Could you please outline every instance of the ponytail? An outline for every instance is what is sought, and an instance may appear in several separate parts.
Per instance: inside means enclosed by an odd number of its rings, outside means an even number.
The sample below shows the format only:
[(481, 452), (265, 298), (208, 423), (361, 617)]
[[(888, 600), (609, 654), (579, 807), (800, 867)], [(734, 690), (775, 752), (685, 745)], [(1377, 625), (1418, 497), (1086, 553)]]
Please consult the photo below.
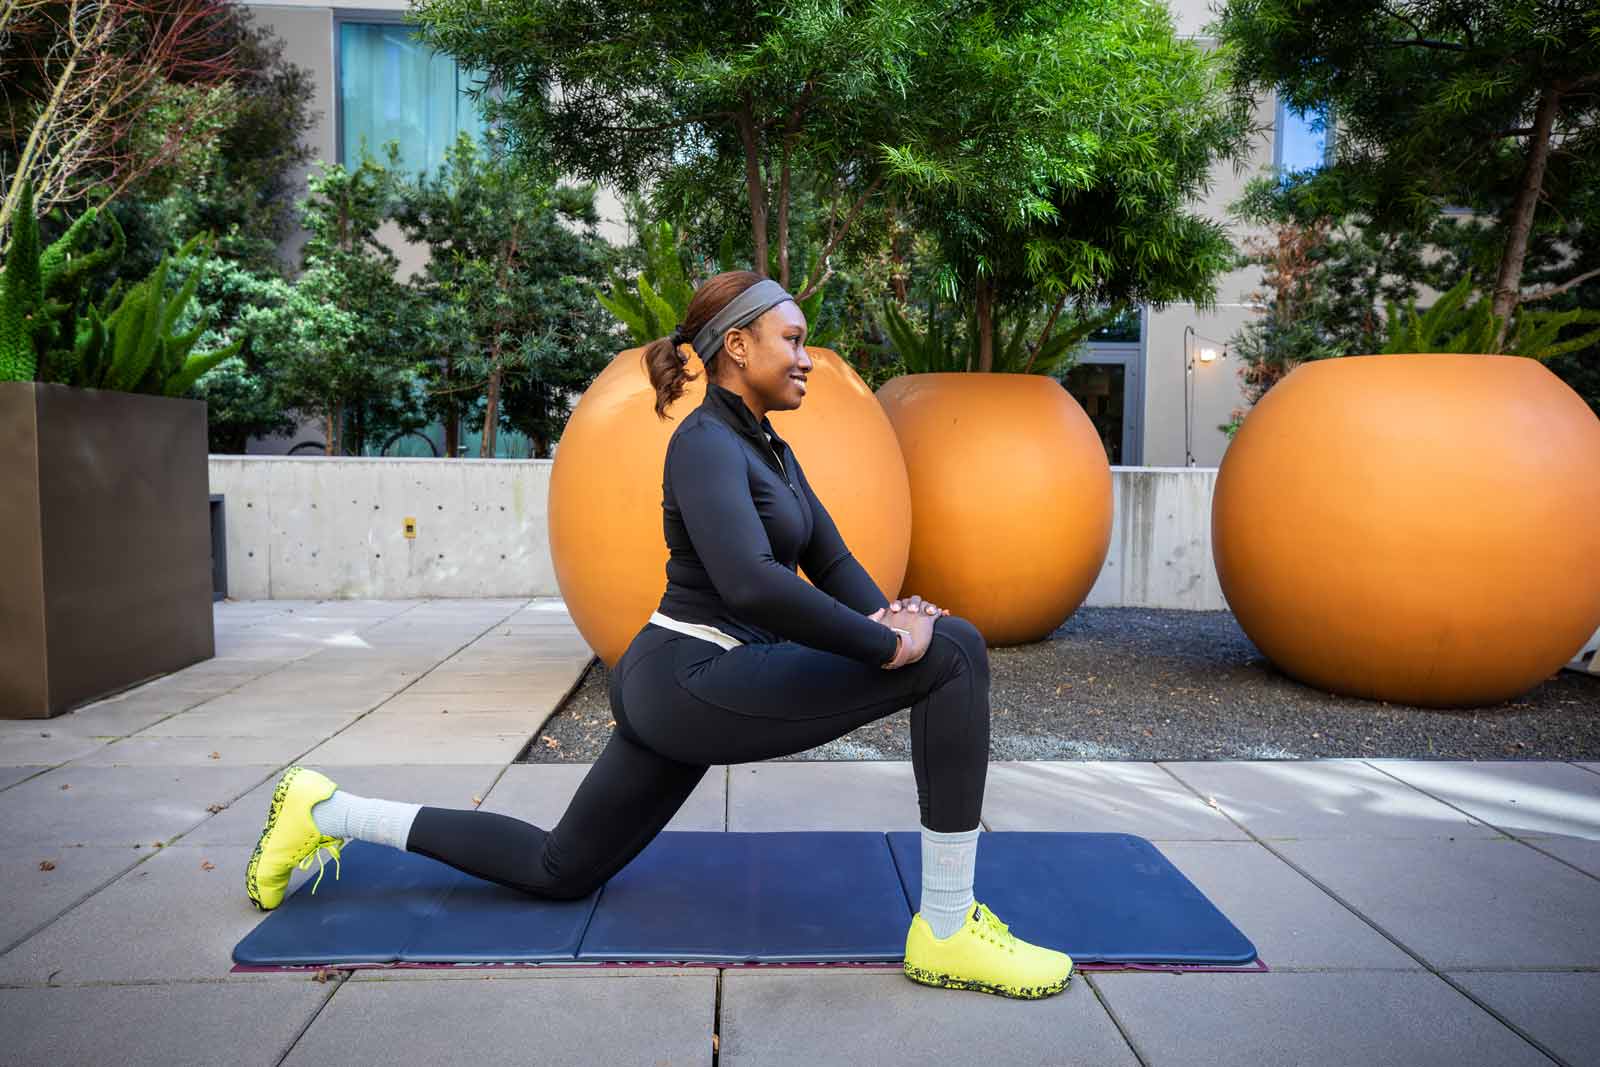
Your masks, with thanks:
[(656, 394), (654, 409), (658, 418), (665, 419), (665, 410), (683, 394), (686, 384), (698, 377), (687, 369), (688, 357), (680, 349), (685, 344), (680, 327), (672, 335), (652, 341), (646, 348), (642, 357), (651, 384)]
[[(688, 370), (688, 356), (680, 349), (692, 343), (697, 333), (737, 296), (762, 279), (751, 271), (729, 271), (717, 275), (703, 283), (695, 292), (685, 312), (685, 317), (671, 335), (650, 342), (643, 351), (642, 359), (650, 382), (656, 394), (654, 409), (658, 418), (665, 419), (667, 408), (682, 396), (687, 383), (700, 377)], [(703, 366), (708, 379), (714, 377), (717, 355)]]

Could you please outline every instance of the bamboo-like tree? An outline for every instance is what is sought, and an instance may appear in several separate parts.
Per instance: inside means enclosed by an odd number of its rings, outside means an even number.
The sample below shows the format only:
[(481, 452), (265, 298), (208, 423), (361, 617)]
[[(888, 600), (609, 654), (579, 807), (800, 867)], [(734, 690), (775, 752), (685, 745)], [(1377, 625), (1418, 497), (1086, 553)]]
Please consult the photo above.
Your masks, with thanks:
[(778, 281), (793, 289), (791, 211), (798, 182), (806, 182), (830, 205), (831, 222), (810, 277), (800, 282), (798, 296), (809, 297), (826, 281), (828, 259), (888, 182), (888, 146), (923, 141), (931, 123), (910, 73), (941, 38), (949, 19), (967, 5), (929, 0), (798, 0), (779, 6), (736, 0), (711, 8), (690, 0), (599, 8), (584, 0), (422, 0), (415, 9), (424, 42), (485, 73), (499, 97), (488, 107), (510, 133), (514, 151), (548, 160), (559, 172), (629, 190), (649, 190), (662, 216), (681, 217), (684, 208), (720, 199), (728, 189), (742, 188), (748, 214), (753, 269), (765, 275), (774, 259)]

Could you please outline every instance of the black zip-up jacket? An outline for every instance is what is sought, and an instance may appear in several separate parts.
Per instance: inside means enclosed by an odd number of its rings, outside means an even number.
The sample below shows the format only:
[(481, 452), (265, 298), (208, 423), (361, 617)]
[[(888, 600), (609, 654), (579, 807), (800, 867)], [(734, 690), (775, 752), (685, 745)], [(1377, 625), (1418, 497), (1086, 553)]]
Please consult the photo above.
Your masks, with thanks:
[[(896, 652), (896, 634), (885, 625), (866, 616), (889, 603), (846, 546), (830, 516), (812, 491), (792, 450), (772, 431), (769, 418), (758, 420), (739, 394), (709, 381), (706, 398), (674, 431), (666, 452), (663, 483), (664, 534), (670, 554), (666, 567), (667, 585), (658, 610), (674, 620), (712, 625), (749, 644), (791, 640), (879, 667)], [(814, 585), (798, 577), (797, 563)]]

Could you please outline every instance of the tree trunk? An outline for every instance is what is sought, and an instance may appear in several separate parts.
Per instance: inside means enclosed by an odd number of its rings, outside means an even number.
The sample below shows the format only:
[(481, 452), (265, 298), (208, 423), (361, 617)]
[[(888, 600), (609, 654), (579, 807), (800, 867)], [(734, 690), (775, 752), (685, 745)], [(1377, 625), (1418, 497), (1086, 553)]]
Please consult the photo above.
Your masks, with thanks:
[(994, 355), (993, 318), (994, 295), (992, 280), (981, 278), (977, 281), (977, 326), (979, 334), (978, 365), (976, 369), (980, 372), (992, 372)]
[(1512, 314), (1518, 302), (1523, 268), (1533, 221), (1550, 152), (1553, 128), (1559, 111), (1560, 89), (1551, 86), (1545, 90), (1537, 105), (1529, 154), (1517, 194), (1509, 215), (1508, 234), (1493, 294), (1492, 312), (1500, 319), (1492, 349), (1496, 353), (1503, 351)]
[(480, 453), (480, 458), (493, 458), (495, 451), (502, 371), (498, 363), (498, 355), (496, 353), (494, 367), (490, 374), (487, 388), (484, 423)]
[(746, 106), (737, 114), (736, 119), (745, 155), (747, 194), (749, 199), (753, 248), (753, 271), (763, 278), (768, 276), (767, 191), (761, 174), (758, 145), (753, 114), (747, 97)]
[(905, 273), (905, 258), (900, 247), (900, 235), (898, 231), (897, 207), (895, 197), (891, 194), (887, 208), (889, 226), (890, 252), (892, 267), (891, 280), (896, 300), (903, 307), (908, 301), (907, 279)]
[(778, 212), (777, 229), (779, 268), (779, 283), (787, 291), (790, 286), (789, 231), (789, 206), (791, 173), (790, 164), (791, 140), (786, 136), (784, 143), (777, 208)]
[(459, 444), (459, 423), (460, 419), (454, 385), (453, 354), (447, 352), (445, 358), (445, 367), (444, 378), (446, 390), (446, 409), (444, 421), (444, 453), (447, 458), (457, 458)]

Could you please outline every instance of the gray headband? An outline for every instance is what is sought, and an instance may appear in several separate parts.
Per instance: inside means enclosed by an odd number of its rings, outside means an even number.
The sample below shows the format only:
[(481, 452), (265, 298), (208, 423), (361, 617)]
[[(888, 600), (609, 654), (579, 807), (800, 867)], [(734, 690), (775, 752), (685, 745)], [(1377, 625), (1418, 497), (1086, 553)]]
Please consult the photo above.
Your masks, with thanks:
[(728, 330), (747, 325), (776, 305), (795, 299), (779, 283), (770, 279), (762, 279), (735, 297), (716, 314), (694, 337), (693, 346), (703, 363), (708, 363), (721, 349)]

